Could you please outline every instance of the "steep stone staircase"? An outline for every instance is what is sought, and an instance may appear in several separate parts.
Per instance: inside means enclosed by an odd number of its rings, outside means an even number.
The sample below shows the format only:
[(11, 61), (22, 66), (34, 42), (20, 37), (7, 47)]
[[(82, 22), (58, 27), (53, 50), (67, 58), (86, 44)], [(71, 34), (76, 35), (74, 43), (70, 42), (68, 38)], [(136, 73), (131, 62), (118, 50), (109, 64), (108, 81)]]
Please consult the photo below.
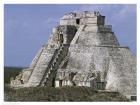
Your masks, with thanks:
[(85, 26), (86, 25), (81, 25), (75, 35), (72, 41), (71, 40), (71, 44), (75, 44), (78, 39), (79, 36), (83, 30)]
[(55, 77), (57, 70), (59, 67), (61, 63), (67, 55), (68, 51), (69, 45), (63, 45), (65, 44), (61, 45), (59, 49), (54, 53), (54, 55), (51, 60), (46, 70), (46, 72), (45, 72), (43, 77), (39, 85), (44, 86), (54, 86), (55, 81)]
[(48, 65), (54, 54), (54, 52), (58, 49), (44, 49), (37, 63), (36, 64), (36, 65), (33, 70), (27, 83), (28, 84), (24, 84), (25, 87), (35, 87), (39, 85), (41, 80), (42, 80), (42, 78), (45, 72), (47, 67), (48, 67)]
[(66, 57), (64, 59), (59, 66), (59, 68), (63, 68), (64, 65), (65, 67), (65, 63), (69, 60), (70, 54), (68, 53)]

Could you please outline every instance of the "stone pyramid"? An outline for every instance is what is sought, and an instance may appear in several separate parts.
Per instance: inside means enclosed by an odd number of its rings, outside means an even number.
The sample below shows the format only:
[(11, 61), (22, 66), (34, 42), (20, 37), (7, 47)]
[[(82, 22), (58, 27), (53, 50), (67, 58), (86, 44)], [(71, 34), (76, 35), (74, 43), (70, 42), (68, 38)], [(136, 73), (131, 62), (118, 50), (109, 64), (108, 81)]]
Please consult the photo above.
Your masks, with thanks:
[(85, 12), (73, 13), (69, 13), (64, 15), (60, 20), (60, 25), (54, 28), (50, 37), (47, 44), (43, 45), (37, 54), (28, 68), (23, 70), (16, 78), (11, 80), (11, 86), (16, 87), (29, 87), (46, 86), (59, 87), (67, 85), (72, 86), (84, 86), (91, 87), (98, 90), (102, 90), (117, 91), (127, 96), (136, 96), (136, 58), (131, 52), (129, 48), (124, 46), (120, 46), (114, 33), (111, 25), (105, 25), (105, 16), (102, 16), (99, 12), (93, 11), (83, 11)]

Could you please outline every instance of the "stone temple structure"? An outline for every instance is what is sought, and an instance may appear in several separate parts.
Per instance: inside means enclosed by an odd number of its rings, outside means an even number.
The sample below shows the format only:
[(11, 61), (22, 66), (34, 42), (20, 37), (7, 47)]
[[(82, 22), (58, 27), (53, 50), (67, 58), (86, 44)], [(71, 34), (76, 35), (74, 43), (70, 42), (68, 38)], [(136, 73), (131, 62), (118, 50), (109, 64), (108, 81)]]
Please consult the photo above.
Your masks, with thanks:
[(67, 85), (72, 86), (84, 86), (91, 87), (98, 90), (102, 90), (117, 91), (127, 96), (136, 96), (136, 57), (133, 55), (128, 47), (120, 46), (118, 41), (113, 31), (111, 25), (105, 25), (105, 16), (102, 16), (99, 12), (91, 11), (83, 11), (85, 12), (73, 13), (69, 13), (64, 15), (60, 20), (60, 25), (53, 28), (52, 33), (49, 39), (47, 44), (43, 45), (37, 54), (28, 68), (23, 70), (16, 78), (11, 79), (11, 86), (16, 87), (29, 87), (46, 86), (59, 87)]

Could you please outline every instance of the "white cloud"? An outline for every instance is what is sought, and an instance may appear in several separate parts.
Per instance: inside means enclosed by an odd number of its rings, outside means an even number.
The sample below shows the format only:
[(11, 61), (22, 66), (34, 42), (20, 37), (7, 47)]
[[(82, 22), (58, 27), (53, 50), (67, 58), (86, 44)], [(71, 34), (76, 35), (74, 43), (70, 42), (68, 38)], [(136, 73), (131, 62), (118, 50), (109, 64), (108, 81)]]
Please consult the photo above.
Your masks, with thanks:
[(47, 24), (58, 23), (59, 22), (59, 18), (56, 18), (50, 17), (46, 19), (44, 23)]
[(116, 20), (114, 21), (121, 23), (130, 19), (133, 18), (136, 13), (136, 8), (135, 7), (131, 5), (132, 6), (128, 5), (124, 5), (123, 8), (121, 8), (118, 12), (113, 14), (110, 19), (112, 18), (112, 20)]
[(91, 5), (92, 4), (86, 4), (88, 5), (83, 5), (77, 10), (75, 11), (101, 11), (99, 12), (104, 11), (108, 11), (109, 12), (111, 7), (113, 6), (108, 4), (108, 5), (99, 4), (95, 4)]
[(124, 20), (129, 18), (133, 16), (131, 15), (136, 13), (135, 6), (136, 5), (123, 4), (125, 5), (120, 4), (116, 5), (118, 4), (113, 5), (115, 4), (96, 4), (90, 5), (90, 4), (88, 5), (83, 5), (77, 10), (75, 11), (100, 11), (100, 13), (106, 16), (108, 16), (107, 19), (113, 21), (115, 20), (116, 21), (120, 23), (124, 21)]

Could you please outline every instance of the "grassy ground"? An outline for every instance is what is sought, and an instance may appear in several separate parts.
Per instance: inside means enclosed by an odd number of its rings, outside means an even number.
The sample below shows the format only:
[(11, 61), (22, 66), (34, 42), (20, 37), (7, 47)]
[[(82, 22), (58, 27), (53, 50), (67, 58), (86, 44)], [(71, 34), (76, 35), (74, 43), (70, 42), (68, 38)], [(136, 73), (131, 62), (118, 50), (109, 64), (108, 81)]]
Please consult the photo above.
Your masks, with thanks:
[(130, 101), (123, 96), (118, 93), (108, 92), (100, 92), (96, 91), (91, 88), (85, 87), (65, 87), (59, 88), (47, 87), (43, 87), (27, 88), (15, 89), (8, 87), (10, 86), (5, 86), (4, 93), (5, 93), (4, 98), (5, 101), (70, 101), (71, 102), (76, 101), (76, 102), (83, 101)]
[(130, 101), (123, 96), (118, 93), (117, 93), (111, 92), (113, 93), (105, 92), (99, 92), (91, 88), (85, 87), (64, 87), (60, 88), (46, 87), (24, 88), (18, 89), (14, 89), (9, 87), (10, 79), (10, 77), (15, 77), (20, 72), (22, 68), (13, 68), (5, 67), (4, 76), (4, 84), (5, 82), (4, 91), (4, 100), (7, 101), (73, 101), (71, 102), (76, 101)]

